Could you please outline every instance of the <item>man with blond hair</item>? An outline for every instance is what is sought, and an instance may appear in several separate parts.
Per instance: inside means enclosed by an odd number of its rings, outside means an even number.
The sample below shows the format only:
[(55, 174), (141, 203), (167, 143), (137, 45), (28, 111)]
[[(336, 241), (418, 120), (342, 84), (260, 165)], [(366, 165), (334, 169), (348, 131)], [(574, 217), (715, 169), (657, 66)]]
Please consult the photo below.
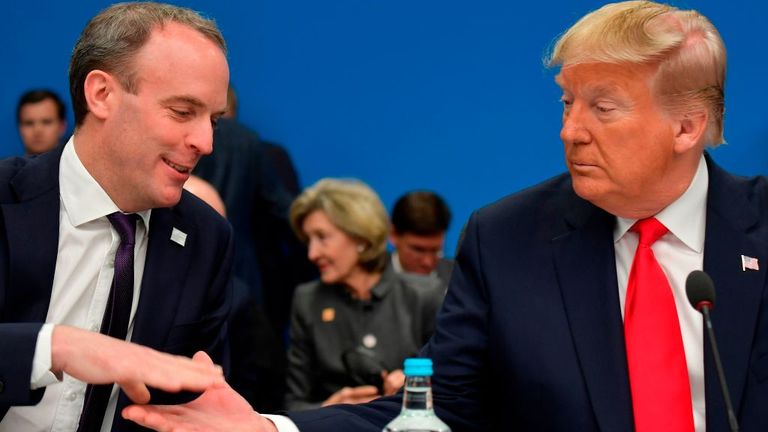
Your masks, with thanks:
[[(562, 90), (563, 113), (561, 134), (568, 172), (475, 212), (468, 223), (434, 336), (420, 354), (434, 360), (433, 386), (436, 412), (455, 431), (725, 431), (728, 421), (710, 349), (706, 345), (701, 315), (686, 302), (685, 279), (692, 270), (705, 269), (719, 289), (713, 318), (736, 416), (744, 430), (768, 431), (768, 293), (764, 262), (768, 257), (768, 183), (765, 178), (737, 178), (718, 167), (704, 149), (722, 143), (725, 48), (714, 26), (700, 14), (653, 2), (612, 3), (585, 16), (558, 39), (548, 64), (561, 67), (555, 80)], [(288, 415), (300, 431), (377, 431), (399, 411), (399, 396), (356, 407), (340, 407)], [(195, 415), (239, 412), (236, 396), (219, 389), (166, 417), (167, 408), (128, 407), (126, 415), (164, 431), (172, 424), (195, 423)], [(243, 415), (229, 417), (244, 422)]]
[(220, 368), (183, 358), (203, 350), (218, 361), (224, 348), (229, 299), (232, 235), (225, 219), (181, 188), (200, 157), (211, 152), (213, 126), (225, 109), (229, 74), (224, 40), (213, 22), (186, 8), (150, 2), (114, 4), (88, 22), (73, 50), (70, 66), (70, 84), (76, 127), (68, 143), (38, 157), (13, 159), (0, 162), (0, 325), (0, 431), (135, 431), (141, 427), (113, 414), (129, 403), (184, 399), (150, 390), (202, 390), (223, 380)]

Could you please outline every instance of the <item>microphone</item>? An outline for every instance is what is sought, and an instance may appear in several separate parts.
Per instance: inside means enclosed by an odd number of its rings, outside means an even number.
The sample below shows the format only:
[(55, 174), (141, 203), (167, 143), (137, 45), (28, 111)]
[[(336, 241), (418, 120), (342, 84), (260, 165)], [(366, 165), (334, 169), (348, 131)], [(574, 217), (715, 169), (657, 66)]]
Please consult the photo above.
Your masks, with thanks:
[(686, 280), (686, 294), (691, 305), (703, 315), (704, 325), (706, 329), (712, 350), (719, 382), (726, 406), (731, 432), (739, 432), (739, 426), (734, 412), (727, 385), (718, 348), (717, 345), (710, 315), (710, 310), (714, 308), (715, 300), (715, 292), (714, 285), (711, 279), (705, 272), (698, 270), (694, 270), (688, 276)]

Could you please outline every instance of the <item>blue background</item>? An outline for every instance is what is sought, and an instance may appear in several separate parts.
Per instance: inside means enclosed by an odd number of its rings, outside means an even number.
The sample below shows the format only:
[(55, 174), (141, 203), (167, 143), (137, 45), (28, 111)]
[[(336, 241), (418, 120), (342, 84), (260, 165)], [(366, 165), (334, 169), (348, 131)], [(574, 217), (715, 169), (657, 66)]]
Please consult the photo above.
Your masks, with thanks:
[[(399, 194), (414, 188), (431, 188), (445, 196), (456, 216), (448, 235), (448, 252), (450, 256), (462, 224), (474, 209), (564, 170), (559, 131), (560, 115), (559, 92), (553, 81), (554, 72), (542, 66), (542, 58), (555, 37), (584, 14), (603, 2), (567, 0), (534, 2), (406, 0), (260, 0), (245, 2), (191, 0), (175, 2), (215, 18), (228, 42), (231, 77), (240, 97), (240, 120), (258, 131), (264, 138), (285, 144), (293, 157), (305, 186), (324, 176), (360, 178), (378, 191), (388, 209)], [(698, 9), (712, 20), (724, 38), (730, 58), (726, 94), (726, 145), (713, 152), (715, 159), (731, 171), (749, 175), (768, 172), (768, 122), (766, 118), (768, 63), (763, 26), (768, 16), (768, 3), (753, 1), (692, 0), (673, 3), (679, 7)], [(70, 51), (87, 20), (111, 2), (88, 0), (75, 2), (15, 2), (4, 7), (2, 78), (0, 82), (0, 157), (22, 153), (15, 123), (15, 104), (21, 93), (32, 87), (50, 87), (68, 98), (67, 69)]]

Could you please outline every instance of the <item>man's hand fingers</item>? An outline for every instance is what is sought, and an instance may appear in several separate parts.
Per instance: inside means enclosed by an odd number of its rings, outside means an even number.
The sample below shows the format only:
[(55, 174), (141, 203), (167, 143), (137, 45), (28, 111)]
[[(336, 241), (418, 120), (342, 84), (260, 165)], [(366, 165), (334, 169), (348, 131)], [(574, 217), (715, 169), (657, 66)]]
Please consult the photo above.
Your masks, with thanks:
[(378, 389), (374, 386), (367, 385), (365, 386), (360, 386), (348, 389), (350, 390), (348, 396), (351, 397), (363, 397), (374, 396), (378, 395)]
[(123, 418), (130, 420), (145, 427), (153, 429), (162, 432), (172, 431), (172, 425), (160, 414), (156, 412), (157, 408), (155, 407), (133, 405), (123, 409), (122, 414)]
[(131, 382), (119, 383), (121, 388), (126, 394), (129, 399), (135, 403), (140, 404), (147, 404), (150, 400), (150, 393), (147, 387), (144, 383), (135, 381), (129, 381)]
[(194, 354), (193, 359), (195, 361), (201, 364), (201, 365), (212, 366), (216, 366), (210, 357), (206, 352), (202, 351), (199, 351)]

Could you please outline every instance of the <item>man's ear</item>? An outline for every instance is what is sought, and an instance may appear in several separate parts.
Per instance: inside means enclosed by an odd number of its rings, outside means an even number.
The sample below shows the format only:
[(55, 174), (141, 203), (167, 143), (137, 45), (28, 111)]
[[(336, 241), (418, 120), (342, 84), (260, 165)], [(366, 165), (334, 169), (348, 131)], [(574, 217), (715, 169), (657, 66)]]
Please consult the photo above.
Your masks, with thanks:
[(698, 147), (703, 140), (707, 128), (709, 117), (709, 113), (703, 109), (702, 110), (692, 111), (680, 116), (676, 121), (674, 127), (674, 136), (675, 142), (674, 149), (676, 154), (683, 154), (693, 148)]
[(101, 70), (92, 70), (86, 77), (84, 84), (84, 93), (89, 112), (95, 117), (101, 120), (105, 120), (114, 109), (117, 86), (120, 86), (112, 75)]

